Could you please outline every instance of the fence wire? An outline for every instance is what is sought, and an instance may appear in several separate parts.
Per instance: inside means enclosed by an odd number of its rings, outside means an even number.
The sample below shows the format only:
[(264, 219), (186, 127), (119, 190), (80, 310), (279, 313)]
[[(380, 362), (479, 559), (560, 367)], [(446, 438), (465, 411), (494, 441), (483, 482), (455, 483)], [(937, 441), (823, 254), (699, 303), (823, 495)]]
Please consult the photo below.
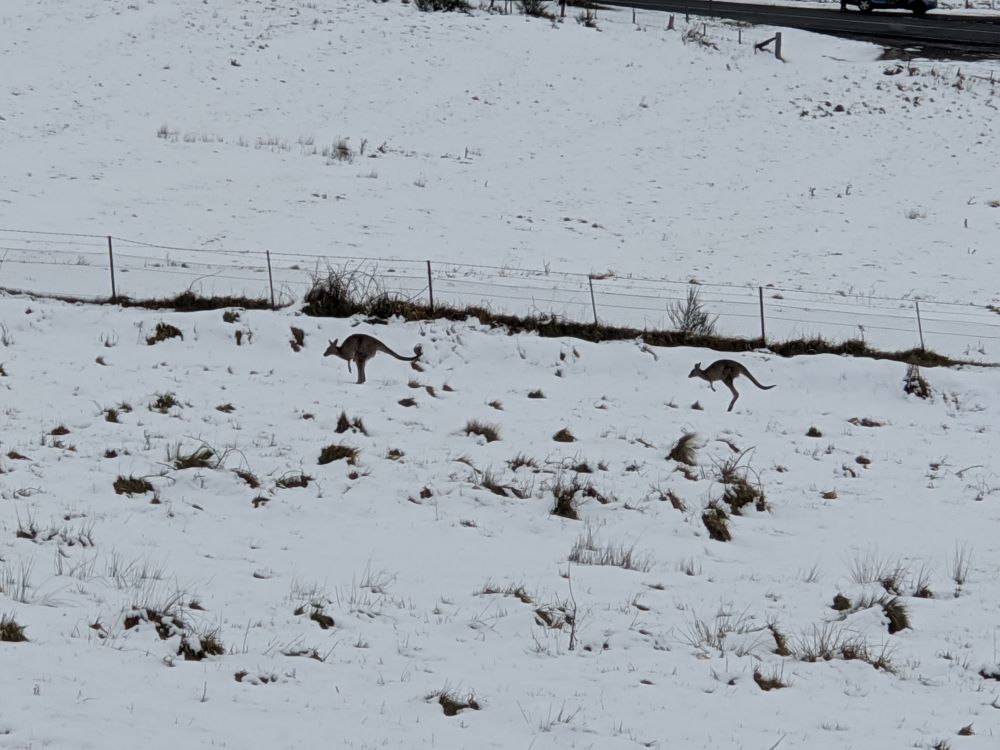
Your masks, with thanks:
[[(376, 258), (284, 249), (269, 252), (182, 247), (100, 235), (0, 229), (0, 288), (89, 299), (109, 298), (112, 254), (117, 294), (135, 298), (166, 298), (188, 290), (202, 295), (268, 297), (272, 294), (279, 305), (294, 302), (329, 271), (352, 271), (371, 276), (383, 290), (416, 301), (431, 302), (455, 307), (480, 306), (497, 313), (520, 315), (552, 315), (579, 322), (591, 322), (644, 329), (673, 329), (676, 312), (684, 305), (691, 282), (611, 273), (596, 275), (529, 268), (391, 258)], [(1000, 341), (1000, 310), (985, 305), (816, 290), (701, 283), (697, 287), (700, 302), (715, 321), (717, 334), (773, 341), (818, 336), (834, 341), (860, 339), (879, 348), (909, 349), (923, 345), (943, 354), (988, 360)]]

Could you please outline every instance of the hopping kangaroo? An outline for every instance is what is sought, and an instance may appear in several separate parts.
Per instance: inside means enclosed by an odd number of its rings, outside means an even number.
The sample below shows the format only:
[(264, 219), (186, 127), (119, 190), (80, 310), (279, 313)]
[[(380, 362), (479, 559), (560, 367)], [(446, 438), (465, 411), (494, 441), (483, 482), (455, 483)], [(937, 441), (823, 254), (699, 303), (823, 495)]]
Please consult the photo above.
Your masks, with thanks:
[(757, 387), (766, 390), (775, 387), (774, 385), (761, 385), (745, 366), (736, 361), (725, 359), (721, 359), (716, 361), (703, 370), (700, 366), (700, 362), (696, 364), (689, 374), (689, 378), (699, 377), (708, 382), (713, 392), (715, 381), (721, 381), (729, 388), (733, 395), (727, 411), (731, 411), (739, 396), (738, 392), (734, 386), (734, 380), (741, 375), (745, 375)]
[(352, 360), (357, 366), (358, 372), (358, 385), (366, 382), (365, 373), (366, 363), (379, 352), (384, 352), (399, 360), (411, 362), (416, 360), (421, 356), (422, 350), (419, 344), (414, 347), (415, 355), (411, 357), (403, 356), (395, 352), (376, 338), (365, 334), (353, 334), (346, 338), (342, 345), (338, 346), (337, 340), (331, 341), (323, 356), (335, 355), (347, 361), (350, 373)]

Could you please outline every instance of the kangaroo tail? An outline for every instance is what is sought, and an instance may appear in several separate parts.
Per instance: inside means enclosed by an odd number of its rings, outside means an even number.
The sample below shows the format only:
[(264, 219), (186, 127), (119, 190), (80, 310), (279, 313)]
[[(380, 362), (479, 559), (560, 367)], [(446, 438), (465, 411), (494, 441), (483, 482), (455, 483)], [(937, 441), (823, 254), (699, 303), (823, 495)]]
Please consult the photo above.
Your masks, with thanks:
[(748, 370), (744, 369), (744, 373), (751, 382), (759, 388), (763, 390), (773, 389), (776, 385), (764, 385), (759, 382)]
[(415, 356), (409, 357), (398, 354), (388, 347), (380, 342), (379, 345), (380, 350), (399, 360), (412, 362), (416, 360), (421, 356), (422, 350), (421, 346), (419, 344), (414, 347)]

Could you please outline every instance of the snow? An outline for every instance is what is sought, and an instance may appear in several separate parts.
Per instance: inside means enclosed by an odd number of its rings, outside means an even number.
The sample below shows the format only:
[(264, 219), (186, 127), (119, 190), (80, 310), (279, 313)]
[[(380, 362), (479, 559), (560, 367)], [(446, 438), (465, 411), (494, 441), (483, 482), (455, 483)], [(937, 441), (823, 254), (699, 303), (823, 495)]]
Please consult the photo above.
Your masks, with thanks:
[[(0, 748), (346, 747), (753, 748), (993, 747), (1000, 717), (996, 672), (1000, 614), (995, 370), (977, 367), (923, 369), (933, 398), (905, 395), (901, 363), (825, 356), (782, 359), (763, 351), (736, 356), (770, 391), (739, 378), (740, 400), (686, 374), (717, 353), (512, 335), (471, 322), (388, 323), (303, 317), (295, 304), (278, 311), (174, 313), (68, 303), (9, 294), (1, 296), (0, 615), (24, 626), (27, 643), (0, 642)], [(2, 226), (97, 235), (93, 245), (67, 251), (52, 240), (6, 252), (3, 286), (106, 295), (103, 268), (64, 258), (99, 256), (103, 234), (183, 248), (208, 264), (228, 262), (221, 250), (451, 261), (740, 284), (763, 283), (991, 303), (997, 228), (994, 93), (988, 81), (957, 78), (958, 63), (915, 63), (916, 75), (887, 76), (872, 47), (786, 31), (787, 65), (737, 44), (733, 27), (709, 25), (718, 50), (683, 41), (656, 15), (601, 14), (601, 31), (517, 17), (426, 15), (399, 3), (81, 3), (14, 1), (0, 9)], [(732, 542), (710, 540), (701, 512), (724, 495), (718, 469), (734, 460), (768, 506), (730, 519)], [(421, 344), (420, 370), (380, 354), (360, 387), (342, 360), (322, 357), (327, 339), (369, 332), (402, 354)], [(177, 273), (141, 277), (179, 292), (190, 282), (184, 251), (134, 248), (137, 270), (158, 261)], [(855, 659), (802, 660), (821, 641), (887, 655), (892, 672)], [(341, 164), (310, 153), (309, 137), (318, 149), (343, 137), (387, 152)], [(579, 521), (553, 515), (553, 486), (576, 481)], [(601, 557), (631, 552), (636, 569), (569, 561), (579, 544)], [(359, 450), (357, 465), (317, 463), (321, 448), (342, 442)], [(686, 431), (698, 434), (694, 468), (665, 458)], [(880, 600), (904, 602), (912, 627), (891, 634)], [(171, 459), (209, 446), (216, 464), (179, 470)], [(479, 705), (447, 717), (434, 696), (443, 691)], [(118, 478), (147, 478), (151, 493), (116, 494)], [(213, 641), (225, 652), (190, 661), (177, 652)], [(471, 419), (498, 426), (495, 442), (464, 432)], [(836, 594), (875, 605), (844, 613), (830, 608)], [(184, 336), (147, 344), (160, 322), (176, 326)], [(769, 624), (787, 636), (790, 656), (777, 655)], [(341, 411), (366, 428), (336, 433)], [(300, 472), (312, 478), (304, 489), (277, 484)], [(524, 497), (483, 488), (485, 474)], [(161, 413), (150, 406), (168, 392), (179, 402)], [(753, 673), (788, 684), (762, 692)], [(301, 352), (289, 346), (294, 326), (306, 336)], [(22, 263), (26, 247), (52, 265)], [(989, 78), (991, 62), (961, 68)], [(577, 441), (552, 440), (565, 427)]]

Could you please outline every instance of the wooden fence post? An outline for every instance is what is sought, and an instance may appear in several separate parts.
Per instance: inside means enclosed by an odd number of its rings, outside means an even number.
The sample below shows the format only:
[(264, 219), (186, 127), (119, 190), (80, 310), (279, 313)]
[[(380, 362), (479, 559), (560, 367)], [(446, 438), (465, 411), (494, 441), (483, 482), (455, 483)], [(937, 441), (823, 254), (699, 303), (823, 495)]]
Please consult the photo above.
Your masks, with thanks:
[(107, 241), (109, 258), (109, 262), (111, 285), (111, 302), (117, 302), (116, 284), (112, 242), (112, 237), (107, 235)]
[(783, 61), (781, 50), (782, 32), (776, 32), (775, 37), (775, 58), (779, 60), (779, 61)]
[(918, 330), (920, 339), (920, 343), (921, 351), (925, 351), (925, 346), (923, 334), (922, 329), (922, 323), (920, 314), (919, 303), (918, 301), (915, 301), (915, 305), (918, 325)]
[(766, 346), (765, 316), (764, 309), (764, 298), (762, 285), (759, 288), (759, 304), (760, 314), (761, 336), (762, 345)]
[(271, 305), (272, 310), (276, 309), (271, 261), (269, 250), (266, 250), (266, 256), (270, 291)]
[(434, 302), (433, 287), (432, 276), (431, 261), (427, 259), (426, 264), (430, 305), (430, 311), (432, 315), (434, 312)]
[(588, 274), (588, 280), (592, 305), (592, 308), (595, 326), (599, 325), (593, 284), (593, 276)]
[(669, 18), (668, 24), (666, 30), (674, 30), (675, 26), (674, 25), (675, 21), (672, 13)]

